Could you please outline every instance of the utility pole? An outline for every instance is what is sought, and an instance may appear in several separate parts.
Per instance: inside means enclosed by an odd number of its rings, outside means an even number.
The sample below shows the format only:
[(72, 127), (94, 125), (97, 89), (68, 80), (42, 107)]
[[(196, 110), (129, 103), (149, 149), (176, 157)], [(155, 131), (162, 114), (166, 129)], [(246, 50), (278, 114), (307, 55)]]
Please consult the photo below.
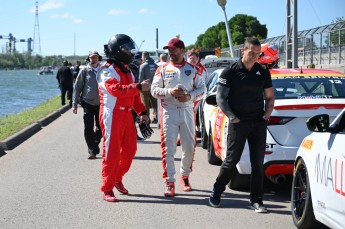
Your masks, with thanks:
[(41, 55), (41, 51), (40, 34), (39, 28), (38, 11), (38, 1), (36, 1), (36, 5), (35, 20), (34, 30), (33, 41), (33, 53)]
[[(285, 62), (286, 64), (286, 68), (298, 68), (297, 63), (298, 63), (297, 59), (298, 55), (298, 44), (297, 35), (298, 31), (297, 24), (297, 4), (298, 0), (286, 0), (287, 14), (287, 19), (286, 38), (285, 53), (286, 57)], [(293, 8), (293, 13), (291, 16), (291, 4)]]
[(159, 37), (158, 32), (158, 28), (156, 28), (156, 50), (160, 49), (159, 48), (158, 43), (158, 35)]
[(230, 29), (228, 23), (225, 7), (227, 2), (227, 0), (217, 0), (218, 4), (222, 9), (224, 13), (226, 29), (228, 38), (229, 48), (230, 53), (232, 58), (236, 57), (235, 55), (232, 39)]

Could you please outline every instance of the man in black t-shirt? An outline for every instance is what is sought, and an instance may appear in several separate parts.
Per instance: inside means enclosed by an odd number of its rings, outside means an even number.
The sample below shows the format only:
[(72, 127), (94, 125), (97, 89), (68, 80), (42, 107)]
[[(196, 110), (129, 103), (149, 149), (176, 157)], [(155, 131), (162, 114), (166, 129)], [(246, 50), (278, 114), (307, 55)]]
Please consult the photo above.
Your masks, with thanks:
[(261, 52), (261, 45), (258, 39), (254, 38), (247, 38), (244, 44), (242, 58), (225, 69), (220, 76), (217, 87), (217, 103), (221, 109), (229, 119), (229, 126), (227, 142), (227, 152), (226, 157), (221, 166), (219, 174), (213, 187), (209, 202), (212, 207), (219, 207), (222, 193), (225, 189), (226, 185), (230, 182), (233, 173), (236, 168), (236, 165), (240, 160), (247, 139), (250, 151), (251, 168), (250, 199), (250, 207), (257, 212), (262, 213), (267, 212), (262, 200), (263, 195), (264, 161), (264, 154), (266, 146), (266, 130), (268, 120), (273, 110), (274, 104), (274, 91), (272, 85), (271, 76), (269, 70), (257, 62)]

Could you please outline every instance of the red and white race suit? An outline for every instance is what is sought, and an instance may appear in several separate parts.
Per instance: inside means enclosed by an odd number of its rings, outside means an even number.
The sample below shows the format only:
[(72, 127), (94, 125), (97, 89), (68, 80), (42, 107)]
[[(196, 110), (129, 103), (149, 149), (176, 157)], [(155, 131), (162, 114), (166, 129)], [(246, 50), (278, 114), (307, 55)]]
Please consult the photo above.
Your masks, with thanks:
[(131, 72), (124, 73), (119, 67), (114, 64), (107, 64), (98, 71), (97, 78), (99, 88), (100, 100), (100, 125), (102, 130), (103, 142), (103, 148), (102, 153), (103, 157), (102, 164), (102, 182), (101, 191), (106, 192), (112, 190), (116, 182), (121, 181), (123, 177), (128, 171), (137, 150), (137, 139), (136, 129), (132, 114), (132, 109), (140, 115), (147, 110), (140, 98), (138, 86), (138, 83), (134, 83), (134, 77)]
[[(151, 94), (156, 98), (161, 99), (160, 108), (161, 141), (163, 174), (163, 178), (168, 182), (175, 182), (175, 175), (174, 156), (176, 152), (176, 144), (178, 133), (180, 135), (182, 150), (180, 173), (184, 176), (188, 176), (192, 170), (192, 165), (195, 148), (195, 141), (196, 137), (195, 133), (194, 106), (194, 102), (203, 98), (205, 94), (206, 89), (204, 81), (194, 66), (185, 61), (179, 65), (170, 62), (157, 68), (151, 87)], [(191, 100), (184, 102), (180, 102), (171, 95), (171, 89), (178, 85), (179, 85), (191, 95)]]
[[(206, 68), (199, 62), (195, 65), (195, 66), (197, 70), (199, 75), (201, 75), (206, 85), (208, 75), (207, 72)], [(199, 100), (194, 103), (195, 107), (194, 105), (194, 108), (196, 112), (199, 106), (200, 106), (201, 100)]]

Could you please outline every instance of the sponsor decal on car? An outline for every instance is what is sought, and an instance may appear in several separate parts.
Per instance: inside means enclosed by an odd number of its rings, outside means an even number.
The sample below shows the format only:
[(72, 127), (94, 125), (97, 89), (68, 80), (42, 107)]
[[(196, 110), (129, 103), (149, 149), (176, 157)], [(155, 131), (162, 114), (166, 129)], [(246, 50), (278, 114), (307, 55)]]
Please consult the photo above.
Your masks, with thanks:
[(311, 150), (312, 149), (313, 141), (314, 140), (308, 139), (304, 139), (302, 143), (301, 142), (301, 147), (307, 149), (307, 150)]
[(315, 170), (316, 182), (326, 187), (330, 186), (334, 192), (344, 197), (345, 197), (345, 186), (343, 185), (345, 182), (345, 161), (328, 157), (325, 155), (322, 159), (320, 154), (319, 153), (316, 157), (315, 162)]
[(222, 135), (224, 127), (225, 121), (226, 116), (224, 114), (219, 108), (216, 113), (215, 128), (214, 127), (215, 132), (213, 141), (214, 145), (214, 148), (215, 152), (220, 153), (222, 148), (223, 137)]

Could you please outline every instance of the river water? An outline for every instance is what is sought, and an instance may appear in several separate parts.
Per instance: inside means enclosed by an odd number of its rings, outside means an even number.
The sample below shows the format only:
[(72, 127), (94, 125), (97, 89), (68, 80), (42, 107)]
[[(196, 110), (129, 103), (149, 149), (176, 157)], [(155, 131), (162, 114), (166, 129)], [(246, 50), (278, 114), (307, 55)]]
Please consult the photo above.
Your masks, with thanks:
[(56, 71), (54, 71), (54, 74), (44, 75), (38, 75), (38, 70), (20, 70), (4, 71), (0, 70), (0, 118), (9, 114), (16, 114), (21, 112), (25, 110), (36, 106), (46, 101), (51, 98), (60, 94), (60, 91), (58, 87), (58, 83), (56, 79)]

